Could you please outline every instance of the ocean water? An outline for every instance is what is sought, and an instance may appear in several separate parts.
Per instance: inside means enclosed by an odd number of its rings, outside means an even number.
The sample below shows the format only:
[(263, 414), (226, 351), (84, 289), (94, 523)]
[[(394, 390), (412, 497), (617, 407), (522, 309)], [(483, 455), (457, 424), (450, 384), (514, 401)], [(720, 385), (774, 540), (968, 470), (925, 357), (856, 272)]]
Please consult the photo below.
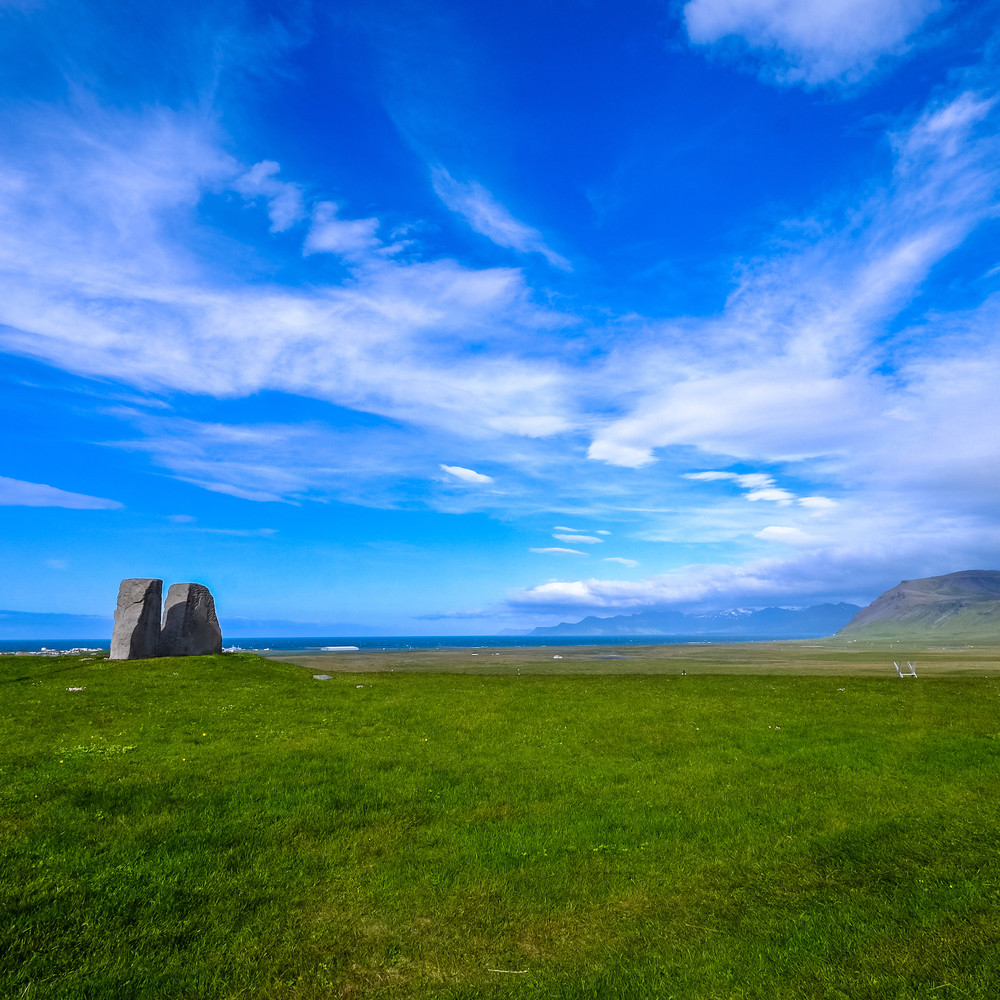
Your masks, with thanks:
[[(357, 647), (358, 651), (375, 653), (396, 651), (471, 648), (503, 648), (507, 649), (568, 646), (631, 646), (773, 641), (779, 637), (765, 635), (755, 636), (658, 635), (630, 636), (510, 636), (481, 635), (477, 636), (362, 636), (278, 637), (223, 637), (225, 649), (320, 653), (328, 650), (332, 656), (337, 652), (322, 647)], [(0, 639), (0, 652), (19, 652), (62, 651), (77, 649), (109, 648), (109, 640), (92, 639), (34, 639), (30, 640)]]

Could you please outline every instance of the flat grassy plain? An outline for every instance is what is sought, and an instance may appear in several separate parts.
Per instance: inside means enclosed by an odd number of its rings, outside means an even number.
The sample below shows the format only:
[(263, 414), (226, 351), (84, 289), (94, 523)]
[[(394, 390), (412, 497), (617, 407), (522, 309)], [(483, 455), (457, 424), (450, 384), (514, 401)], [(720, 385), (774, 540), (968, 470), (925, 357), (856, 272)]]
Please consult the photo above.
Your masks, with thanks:
[(315, 671), (362, 672), (401, 672), (487, 674), (680, 674), (767, 674), (780, 675), (843, 674), (897, 677), (891, 663), (917, 660), (919, 675), (931, 677), (957, 673), (1000, 674), (1000, 646), (977, 645), (927, 646), (887, 641), (866, 642), (832, 639), (742, 643), (695, 643), (639, 646), (607, 645), (486, 649), (417, 649), (351, 653), (265, 652), (266, 657)]
[[(885, 652), (784, 644), (628, 651), (579, 649), (404, 655), (398, 658), (324, 656), (322, 683), (304, 666), (246, 654), (112, 663), (103, 659), (0, 657), (0, 998), (277, 998), (800, 998), (993, 998), (1000, 975), (1000, 650)], [(918, 660), (919, 679), (899, 680), (890, 666), (900, 656)]]

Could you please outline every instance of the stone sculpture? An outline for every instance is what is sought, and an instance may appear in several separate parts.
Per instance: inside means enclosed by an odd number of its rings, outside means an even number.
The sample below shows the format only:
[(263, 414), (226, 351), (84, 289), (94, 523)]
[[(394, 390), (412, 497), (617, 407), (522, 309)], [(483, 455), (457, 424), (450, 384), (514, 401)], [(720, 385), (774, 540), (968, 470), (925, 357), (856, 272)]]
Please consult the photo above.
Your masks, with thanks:
[(214, 600), (208, 588), (198, 583), (182, 583), (170, 585), (165, 603), (159, 642), (159, 656), (172, 656), (206, 655), (220, 653), (222, 649), (222, 635), (215, 609)]
[(109, 658), (126, 660), (149, 658), (158, 655), (160, 628), (160, 612), (162, 589), (162, 579), (130, 578), (121, 582), (114, 619), (114, 625)]
[(162, 626), (160, 616), (162, 589), (162, 579), (131, 578), (121, 581), (109, 659), (130, 660), (166, 656), (204, 655), (222, 652), (222, 638), (213, 598), (208, 588), (196, 583), (172, 584), (169, 589), (163, 611)]

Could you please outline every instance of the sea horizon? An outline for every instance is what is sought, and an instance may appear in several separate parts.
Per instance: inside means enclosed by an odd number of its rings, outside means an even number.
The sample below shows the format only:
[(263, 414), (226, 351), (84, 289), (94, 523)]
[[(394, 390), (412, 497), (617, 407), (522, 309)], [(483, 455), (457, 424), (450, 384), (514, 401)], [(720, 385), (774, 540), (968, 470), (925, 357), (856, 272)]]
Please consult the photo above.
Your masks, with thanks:
[[(314, 653), (329, 652), (332, 656), (350, 646), (361, 652), (387, 652), (422, 649), (491, 648), (524, 648), (601, 645), (663, 645), (768, 642), (826, 637), (813, 635), (794, 636), (758, 635), (712, 635), (698, 634), (668, 635), (654, 634), (621, 636), (567, 635), (520, 636), (502, 635), (376, 636), (261, 636), (229, 637), (224, 639), (224, 651), (251, 651), (270, 650), (288, 653), (299, 651)], [(109, 638), (78, 638), (0, 639), (0, 653), (54, 652), (75, 649), (109, 649)]]

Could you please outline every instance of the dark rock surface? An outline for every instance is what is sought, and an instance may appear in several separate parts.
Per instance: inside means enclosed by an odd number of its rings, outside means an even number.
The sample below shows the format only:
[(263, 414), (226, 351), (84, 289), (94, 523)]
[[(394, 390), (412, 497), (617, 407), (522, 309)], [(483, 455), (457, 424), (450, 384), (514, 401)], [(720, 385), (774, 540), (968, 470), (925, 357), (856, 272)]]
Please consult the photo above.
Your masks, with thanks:
[(129, 578), (121, 582), (115, 616), (109, 659), (128, 660), (155, 657), (158, 650), (160, 630), (160, 612), (163, 580), (147, 578)]
[(206, 586), (195, 583), (181, 583), (170, 586), (164, 606), (162, 626), (160, 632), (159, 656), (205, 655), (222, 652), (222, 636), (212, 595)]

